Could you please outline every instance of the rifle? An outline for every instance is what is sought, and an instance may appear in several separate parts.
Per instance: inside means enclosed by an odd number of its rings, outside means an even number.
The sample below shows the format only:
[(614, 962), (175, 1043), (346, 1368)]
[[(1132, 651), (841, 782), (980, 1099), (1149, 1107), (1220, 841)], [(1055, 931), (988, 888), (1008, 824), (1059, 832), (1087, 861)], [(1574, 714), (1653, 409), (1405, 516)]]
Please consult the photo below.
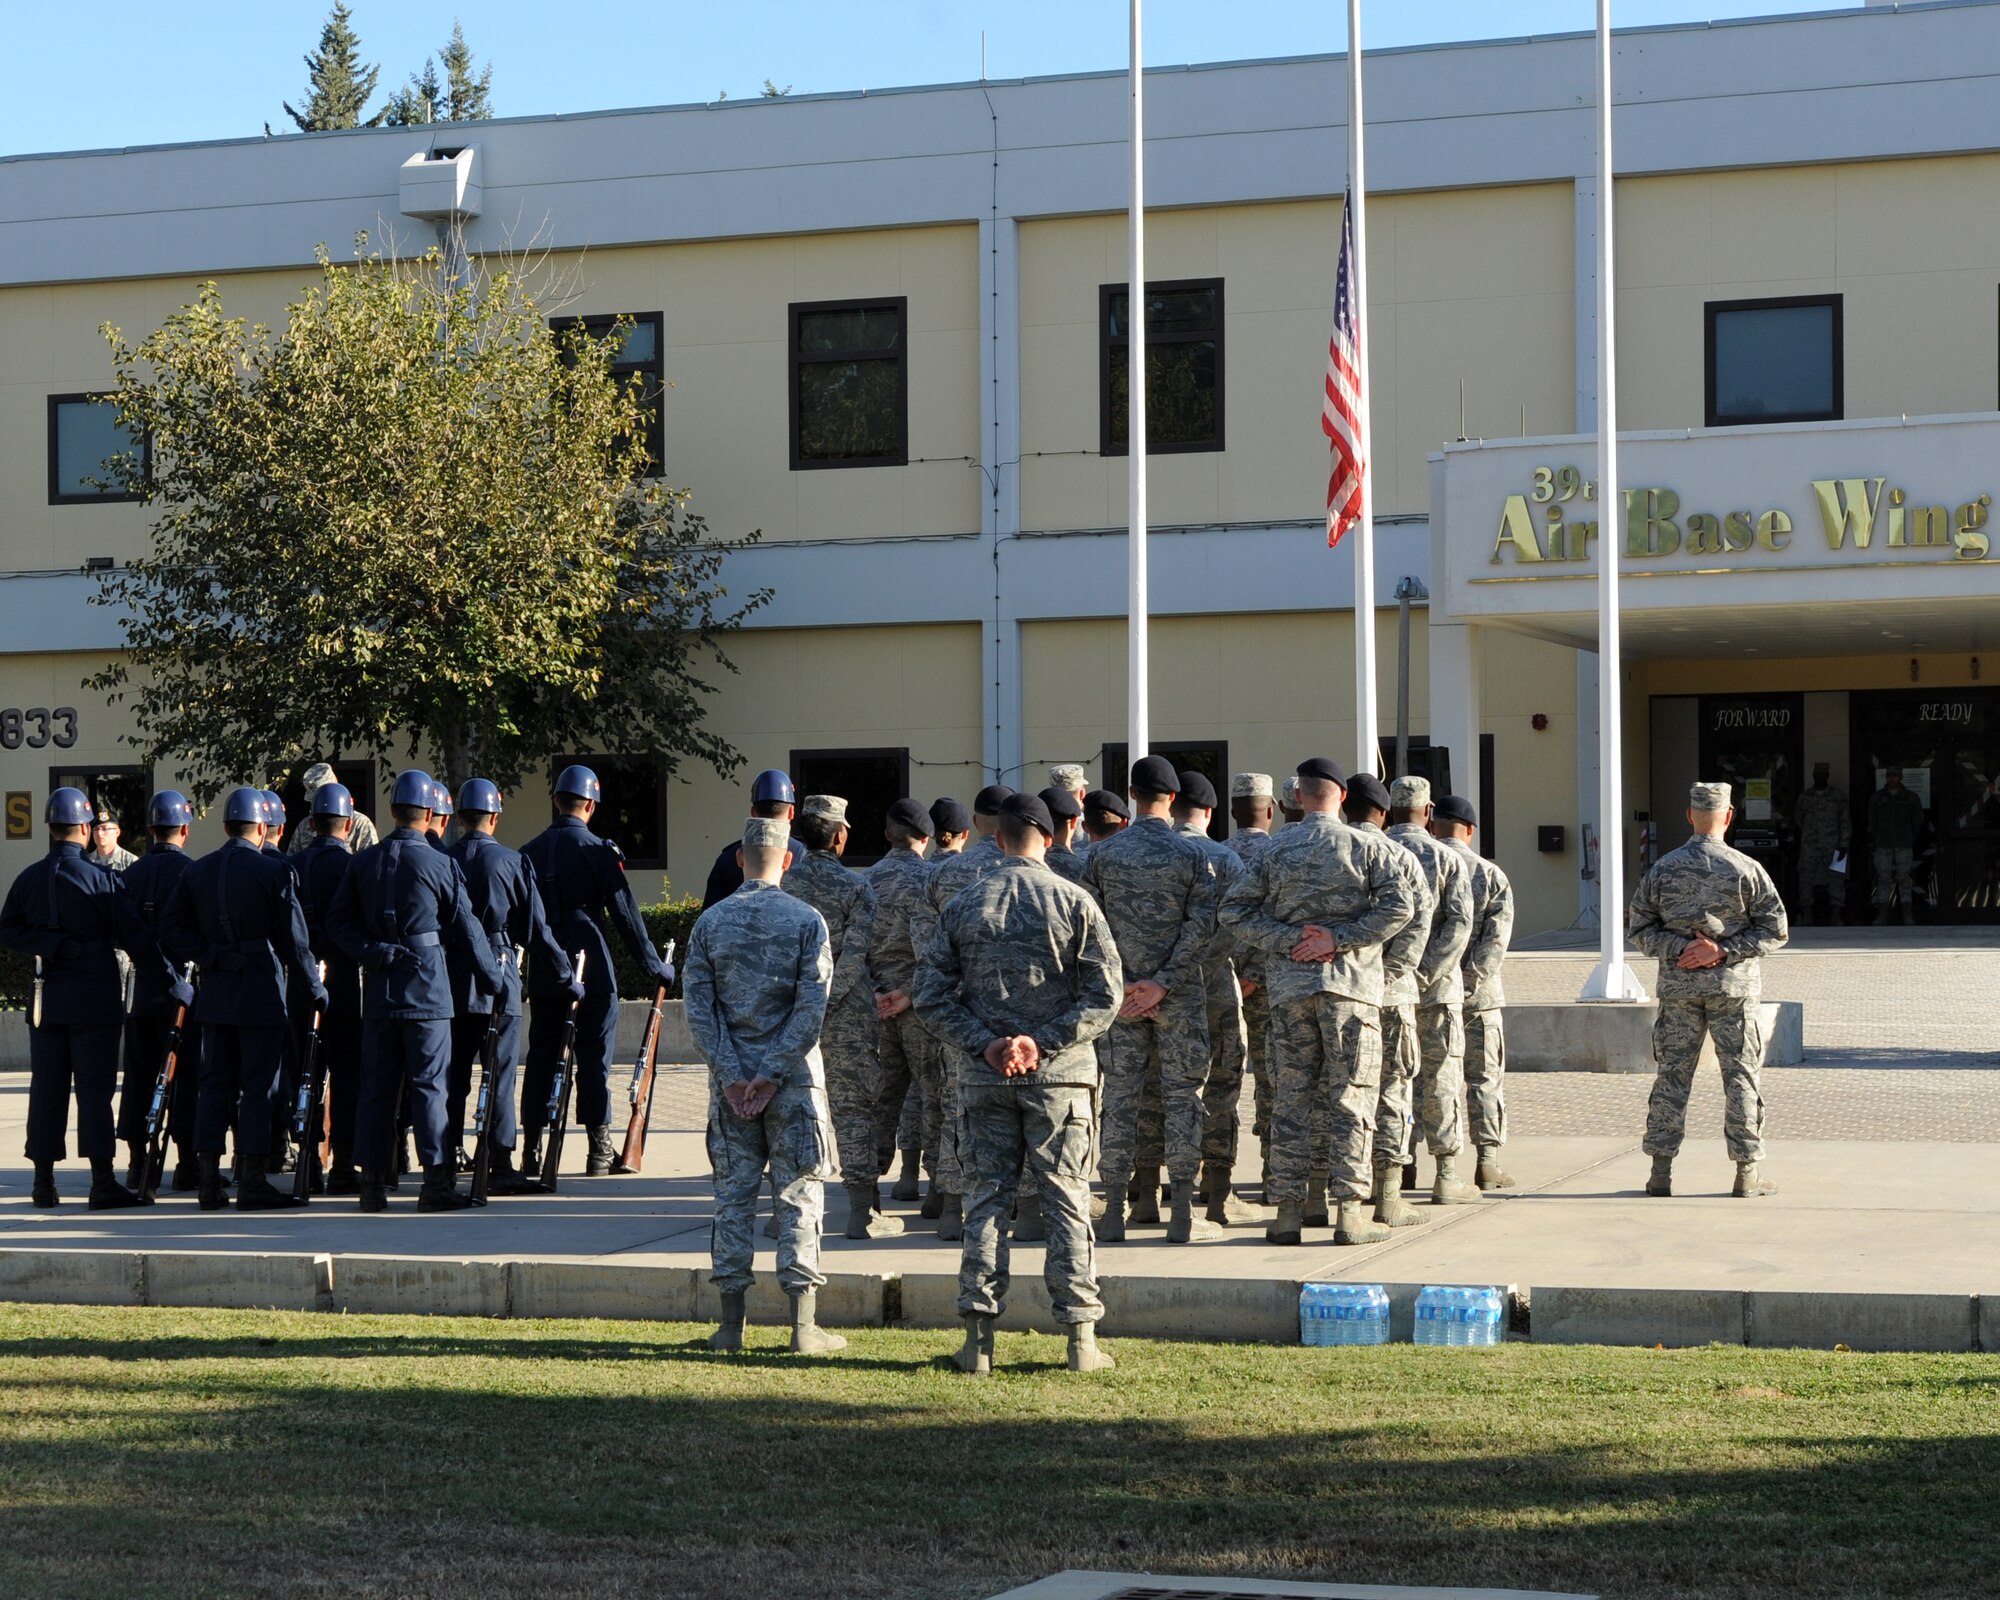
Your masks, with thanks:
[[(317, 1127), (324, 1117), (322, 1075), (320, 1070), (323, 1012), (315, 1008), (303, 1058), (293, 1125), (294, 1142), (297, 1150), (292, 1197), (302, 1203), (309, 1201), (317, 1151)], [(318, 969), (321, 987), (325, 985), (326, 963), (321, 962)]]
[[(621, 1156), (611, 1169), (615, 1174), (634, 1174), (641, 1171), (655, 1085), (657, 1051), (668, 987), (662, 982), (658, 987), (648, 1015), (630, 1086), (631, 1114)], [(669, 940), (665, 960), (671, 964), (674, 946)]]
[[(573, 998), (568, 1008), (555, 1080), (552, 1086), (548, 1109), (550, 1122), (548, 1147), (542, 1167), (541, 1187), (544, 1192), (553, 1193), (557, 1191), (560, 1163), (573, 1089), (578, 1018), (581, 1001)], [(573, 959), (573, 981), (583, 983), (585, 952), (579, 950)]]
[[(166, 1035), (166, 1047), (148, 1106), (143, 1149), (139, 1167), (137, 1191), (142, 1203), (153, 1203), (159, 1174), (163, 1166), (168, 1122), (178, 1070), (181, 1036), (186, 1024), (188, 1006), (180, 1005)], [(194, 968), (190, 962), (184, 970), (184, 977), (191, 982)]]

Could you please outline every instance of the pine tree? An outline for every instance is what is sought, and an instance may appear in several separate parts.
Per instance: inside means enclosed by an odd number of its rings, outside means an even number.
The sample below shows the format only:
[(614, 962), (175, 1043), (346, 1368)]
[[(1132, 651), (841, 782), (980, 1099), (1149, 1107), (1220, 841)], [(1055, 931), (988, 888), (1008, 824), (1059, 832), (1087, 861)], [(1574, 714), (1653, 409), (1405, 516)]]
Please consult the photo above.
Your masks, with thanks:
[(475, 77), (473, 72), (474, 58), (465, 40), (461, 24), (455, 18), (452, 37), (440, 54), (446, 73), (445, 120), (456, 121), (484, 120), (491, 118), (490, 89), (492, 70), (490, 63)]
[(335, 0), (321, 33), (318, 51), (303, 58), (309, 73), (310, 90), (303, 112), (285, 102), (283, 109), (301, 131), (311, 132), (377, 126), (383, 121), (384, 111), (364, 119), (363, 112), (376, 87), (380, 68), (361, 63), (359, 41), (345, 0)]
[(439, 80), (434, 61), (427, 57), (422, 72), (411, 76), (406, 86), (392, 94), (385, 110), (384, 121), (388, 126), (411, 126), (435, 123), (444, 117), (444, 90)]

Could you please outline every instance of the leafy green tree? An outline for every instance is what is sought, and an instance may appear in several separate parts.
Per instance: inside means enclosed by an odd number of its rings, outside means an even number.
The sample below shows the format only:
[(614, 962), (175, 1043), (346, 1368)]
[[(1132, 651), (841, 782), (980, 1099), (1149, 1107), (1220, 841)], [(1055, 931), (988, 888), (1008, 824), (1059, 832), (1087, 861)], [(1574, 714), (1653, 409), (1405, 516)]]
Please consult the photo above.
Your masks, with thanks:
[(214, 281), (136, 346), (108, 323), (120, 419), (152, 440), (151, 477), (133, 454), (113, 460), (114, 479), (157, 507), (152, 553), (105, 575), (95, 601), (121, 609), (128, 655), (89, 683), (132, 706), (143, 758), (171, 761), (204, 804), (230, 783), (330, 751), (423, 760), (453, 779), (477, 772), (508, 785), (585, 744), (706, 762), (727, 776), (742, 758), (702, 720), (727, 635), (767, 594), (732, 601), (717, 580), (727, 544), (710, 540), (686, 493), (647, 479), (640, 396), (608, 371), (617, 338), (551, 330), (537, 282), (504, 265), (446, 278), (435, 250), (416, 263), (382, 259), (361, 239), (353, 263), (336, 266), (322, 249), (320, 281), (291, 306), (282, 331), (228, 316)]
[(359, 41), (346, 0), (335, 0), (321, 33), (318, 50), (303, 57), (309, 73), (309, 91), (303, 112), (284, 102), (283, 109), (301, 131), (310, 132), (378, 126), (386, 113), (363, 117), (367, 103), (374, 93), (379, 75), (379, 67), (361, 62)]

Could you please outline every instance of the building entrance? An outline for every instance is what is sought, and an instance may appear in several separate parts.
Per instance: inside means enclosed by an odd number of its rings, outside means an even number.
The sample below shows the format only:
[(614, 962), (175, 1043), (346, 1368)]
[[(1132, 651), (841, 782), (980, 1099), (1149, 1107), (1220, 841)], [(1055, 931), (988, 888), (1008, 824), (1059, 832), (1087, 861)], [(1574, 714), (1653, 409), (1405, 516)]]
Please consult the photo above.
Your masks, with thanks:
[(1857, 692), (1850, 696), (1851, 795), (1854, 807), (1854, 841), (1848, 908), (1856, 921), (1881, 911), (1886, 896), (1890, 920), (1904, 920), (1894, 860), (1884, 849), (1901, 837), (1897, 802), (1884, 794), (1890, 770), (1901, 767), (1901, 783), (1920, 803), (1921, 820), (1912, 843), (1910, 911), (1915, 922), (2000, 924), (2000, 689), (1964, 689)]

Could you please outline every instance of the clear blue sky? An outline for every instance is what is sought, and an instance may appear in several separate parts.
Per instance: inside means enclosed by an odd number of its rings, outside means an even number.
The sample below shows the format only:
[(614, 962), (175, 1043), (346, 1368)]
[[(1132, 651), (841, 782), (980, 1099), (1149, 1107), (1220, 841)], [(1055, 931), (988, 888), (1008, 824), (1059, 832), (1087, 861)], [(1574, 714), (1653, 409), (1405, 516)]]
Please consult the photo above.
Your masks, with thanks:
[[(989, 76), (1000, 78), (1119, 68), (1126, 64), (1126, 5), (1120, 0), (704, 0), (349, 0), (366, 58), (382, 66), (378, 99), (416, 70), (460, 18), (477, 57), (494, 65), (493, 101), (499, 115), (527, 115), (753, 96), (767, 77), (802, 94), (977, 78), (984, 30)], [(4, 0), (5, 47), (0, 52), (0, 155), (256, 135), (306, 90), (302, 55), (315, 45), (328, 0)], [(1328, 52), (1345, 48), (1345, 7), (1336, 0), (1147, 0), (1147, 65)], [(1371, 47), (1588, 29), (1594, 25), (1594, 0), (1364, 0), (1364, 43)], [(1619, 27), (1840, 7), (1842, 0), (1614, 0)]]

